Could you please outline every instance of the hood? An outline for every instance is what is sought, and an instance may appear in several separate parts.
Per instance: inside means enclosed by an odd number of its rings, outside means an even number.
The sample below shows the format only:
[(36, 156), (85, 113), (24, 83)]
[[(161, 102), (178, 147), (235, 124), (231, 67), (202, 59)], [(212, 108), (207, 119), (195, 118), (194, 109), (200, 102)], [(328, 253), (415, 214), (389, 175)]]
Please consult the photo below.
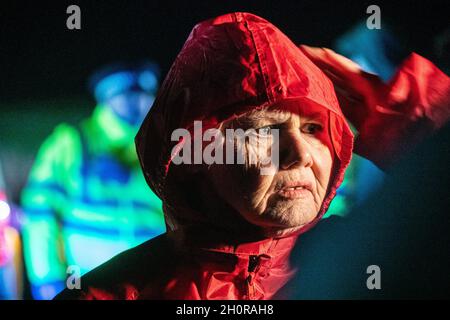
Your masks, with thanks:
[(159, 91), (151, 109), (143, 123), (135, 139), (138, 154), (144, 175), (150, 187), (163, 201), (168, 228), (174, 230), (190, 220), (176, 215), (187, 214), (185, 208), (178, 208), (169, 189), (173, 189), (167, 176), (171, 168), (171, 151), (178, 142), (171, 141), (171, 135), (174, 130), (180, 128), (191, 129), (195, 120), (201, 120), (203, 130), (217, 126), (222, 122), (254, 109), (263, 109), (281, 103), (304, 108), (326, 108), (329, 112), (329, 129), (335, 154), (335, 165), (329, 190), (318, 215), (315, 220), (301, 230), (305, 231), (311, 227), (323, 216), (343, 179), (345, 170), (350, 161), (353, 143), (353, 135), (340, 109), (331, 81), (301, 51), (291, 40), (272, 24), (264, 19), (253, 14), (237, 12), (224, 15), (196, 24), (170, 69)]

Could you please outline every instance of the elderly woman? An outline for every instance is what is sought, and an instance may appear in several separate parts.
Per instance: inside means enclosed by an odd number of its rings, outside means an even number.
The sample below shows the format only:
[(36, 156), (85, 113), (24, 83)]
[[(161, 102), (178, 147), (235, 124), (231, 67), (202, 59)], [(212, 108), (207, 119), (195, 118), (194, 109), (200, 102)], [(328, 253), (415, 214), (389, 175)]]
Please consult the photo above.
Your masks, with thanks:
[[(388, 165), (396, 153), (448, 119), (449, 79), (427, 61), (415, 55), (406, 62), (395, 83), (385, 87), (375, 76), (362, 73), (355, 65), (330, 51), (296, 46), (279, 30), (266, 20), (248, 13), (231, 13), (203, 22), (195, 26), (171, 68), (153, 105), (136, 138), (136, 144), (143, 171), (150, 187), (162, 200), (168, 230), (165, 234), (121, 254), (81, 278), (81, 290), (66, 290), (57, 298), (98, 299), (271, 299), (296, 272), (289, 264), (290, 253), (300, 234), (314, 226), (327, 210), (342, 180), (352, 155), (353, 135), (341, 110), (331, 79), (336, 87), (345, 111), (360, 135), (361, 141), (356, 144), (361, 153), (382, 166)], [(230, 129), (253, 130), (259, 139), (267, 139), (272, 143), (252, 145), (246, 140), (231, 147), (225, 143), (215, 143), (215, 152), (228, 155), (244, 152), (244, 163), (221, 161), (205, 163), (204, 154), (189, 154), (188, 146), (197, 144), (194, 121), (201, 121), (201, 134), (214, 128), (223, 133)], [(407, 92), (416, 82), (409, 72), (419, 65), (427, 66), (423, 74), (425, 78), (441, 79), (432, 96), (423, 95), (427, 85), (422, 83), (423, 90), (412, 96)], [(261, 154), (276, 152), (278, 160), (273, 171), (262, 175)], [(419, 121), (423, 121), (426, 128), (409, 140), (403, 135)], [(179, 128), (194, 135), (194, 139), (175, 139), (173, 134)], [(430, 107), (444, 103), (439, 113)], [(207, 147), (203, 136), (200, 153)], [(251, 154), (256, 155), (256, 161), (249, 161)], [(400, 80), (402, 90), (395, 87)], [(395, 95), (389, 96), (394, 88)]]

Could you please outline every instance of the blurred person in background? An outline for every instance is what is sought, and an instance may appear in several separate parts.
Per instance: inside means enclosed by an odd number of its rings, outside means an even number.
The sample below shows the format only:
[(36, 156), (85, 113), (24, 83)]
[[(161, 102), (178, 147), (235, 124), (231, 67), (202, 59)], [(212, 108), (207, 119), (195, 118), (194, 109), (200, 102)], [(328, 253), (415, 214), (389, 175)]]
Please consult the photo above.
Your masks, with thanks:
[(83, 274), (119, 253), (165, 231), (161, 202), (148, 188), (141, 172), (134, 145), (134, 136), (153, 102), (158, 85), (159, 69), (151, 62), (113, 64), (105, 67), (94, 74), (89, 81), (89, 87), (97, 102), (92, 115), (75, 127), (64, 123), (57, 126), (40, 148), (29, 176), (28, 182), (22, 193), (22, 203), (24, 211), (23, 237), (25, 262), (33, 297), (37, 299), (50, 299), (65, 287), (67, 266), (75, 265)]
[(17, 225), (18, 225), (15, 214), (16, 211), (12, 208), (7, 198), (2, 172), (1, 161), (0, 163), (0, 300), (20, 299), (22, 296), (22, 266), (21, 241)]

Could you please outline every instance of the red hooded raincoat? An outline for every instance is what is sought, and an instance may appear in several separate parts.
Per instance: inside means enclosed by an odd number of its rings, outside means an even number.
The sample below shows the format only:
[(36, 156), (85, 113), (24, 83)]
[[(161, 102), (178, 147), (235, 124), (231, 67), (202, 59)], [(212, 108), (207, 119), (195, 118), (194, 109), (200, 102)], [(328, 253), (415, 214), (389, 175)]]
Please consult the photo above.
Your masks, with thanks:
[[(294, 271), (289, 264), (289, 255), (300, 233), (304, 232), (317, 223), (326, 211), (341, 182), (352, 153), (353, 135), (342, 113), (331, 82), (311, 60), (275, 26), (260, 17), (246, 13), (232, 13), (202, 22), (195, 26), (172, 66), (159, 92), (155, 101), (136, 138), (137, 149), (145, 176), (150, 187), (163, 201), (168, 229), (167, 233), (119, 255), (82, 278), (82, 290), (66, 290), (58, 298), (99, 299), (270, 299), (291, 277)], [(222, 235), (215, 231), (207, 232), (209, 226), (214, 224), (205, 212), (197, 212), (178, 199), (176, 181), (184, 177), (167, 178), (171, 168), (171, 152), (177, 142), (171, 142), (171, 133), (178, 128), (191, 128), (194, 120), (202, 120), (204, 130), (255, 108), (266, 108), (276, 104), (284, 104), (295, 109), (295, 105), (310, 108), (326, 108), (329, 115), (329, 130), (335, 154), (335, 169), (328, 193), (315, 220), (295, 234), (281, 238), (270, 238), (253, 240), (235, 235)]]

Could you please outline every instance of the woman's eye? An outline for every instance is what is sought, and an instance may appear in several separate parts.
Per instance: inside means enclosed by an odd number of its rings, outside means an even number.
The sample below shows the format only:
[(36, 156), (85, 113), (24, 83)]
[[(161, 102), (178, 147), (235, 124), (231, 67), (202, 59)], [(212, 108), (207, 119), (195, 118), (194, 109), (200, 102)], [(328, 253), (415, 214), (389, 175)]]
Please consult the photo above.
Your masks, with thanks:
[(315, 123), (307, 123), (309, 124), (305, 124), (303, 127), (304, 132), (308, 134), (315, 134), (320, 132), (323, 130), (323, 126), (319, 124)]
[(268, 136), (273, 134), (274, 133), (273, 130), (277, 130), (280, 129), (281, 124), (271, 124), (273, 125), (269, 125), (261, 127), (257, 129), (256, 130), (256, 131), (259, 135)]
[(272, 126), (268, 125), (270, 126), (265, 126), (258, 129), (258, 133), (262, 135), (269, 135), (271, 134)]

